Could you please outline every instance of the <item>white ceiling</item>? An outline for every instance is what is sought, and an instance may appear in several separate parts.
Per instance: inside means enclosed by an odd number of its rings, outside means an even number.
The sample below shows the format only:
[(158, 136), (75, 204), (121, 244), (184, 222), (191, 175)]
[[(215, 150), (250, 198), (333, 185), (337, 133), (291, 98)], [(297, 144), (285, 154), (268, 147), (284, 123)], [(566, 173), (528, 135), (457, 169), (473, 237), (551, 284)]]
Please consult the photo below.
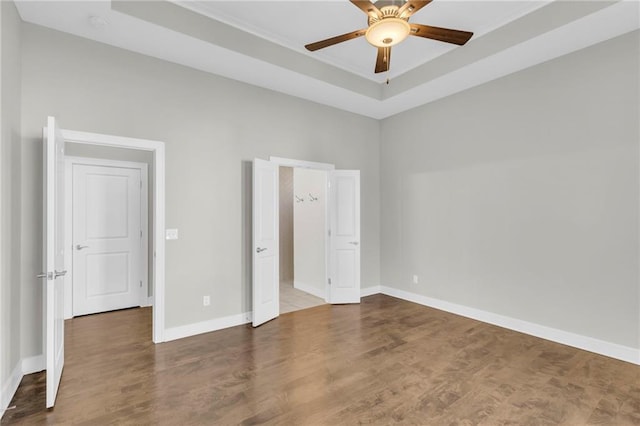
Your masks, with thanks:
[[(483, 1), (436, 0), (412, 16), (411, 22), (471, 31), (475, 36), (463, 47), (414, 37), (393, 48), (390, 72), (377, 75), (373, 72), (376, 50), (361, 38), (311, 53), (304, 49), (305, 44), (366, 27), (366, 15), (346, 0), (326, 1), (293, 0), (287, 1), (180, 1), (174, 3), (159, 1), (131, 2), (87, 1), (16, 1), (22, 20), (97, 41), (375, 118), (383, 118), (631, 31), (640, 28), (639, 2), (635, 0), (611, 1)], [(91, 17), (103, 19), (107, 25), (95, 25)], [(384, 84), (387, 77), (391, 78), (390, 85)]]
[[(325, 62), (378, 82), (383, 82), (389, 77), (394, 78), (459, 46), (412, 36), (393, 49), (390, 74), (382, 73), (377, 75), (373, 72), (377, 50), (362, 37), (311, 53), (303, 49), (306, 44), (367, 27), (367, 16), (359, 9), (346, 0), (338, 1), (178, 1), (176, 3), (192, 10), (302, 53), (315, 57)], [(436, 0), (411, 16), (410, 22), (474, 32), (474, 40), (485, 34), (545, 5), (549, 1), (458, 1)]]

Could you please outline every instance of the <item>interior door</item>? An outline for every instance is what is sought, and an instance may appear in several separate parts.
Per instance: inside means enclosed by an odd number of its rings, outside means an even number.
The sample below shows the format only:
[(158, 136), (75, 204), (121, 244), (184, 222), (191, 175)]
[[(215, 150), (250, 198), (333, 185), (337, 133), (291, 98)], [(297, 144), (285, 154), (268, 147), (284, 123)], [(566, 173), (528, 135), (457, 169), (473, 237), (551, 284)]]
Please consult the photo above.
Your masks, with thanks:
[(143, 289), (142, 274), (141, 183), (141, 169), (93, 165), (73, 164), (73, 275), (73, 315), (75, 316), (139, 306)]
[(329, 172), (330, 179), (329, 192), (329, 221), (330, 225), (329, 274), (330, 303), (336, 304), (345, 303), (360, 303), (360, 170), (335, 170)]
[(64, 164), (64, 140), (54, 117), (48, 117), (47, 126), (43, 131), (44, 147), (44, 231), (44, 260), (45, 272), (39, 275), (45, 282), (44, 314), (45, 322), (46, 390), (46, 403), (47, 409), (54, 406), (64, 364), (64, 277), (66, 273), (64, 269), (65, 262), (64, 237)]
[(253, 326), (255, 327), (279, 316), (279, 214), (278, 191), (279, 170), (278, 165), (265, 160), (255, 159), (253, 165), (253, 281), (253, 290), (252, 294), (253, 306)]

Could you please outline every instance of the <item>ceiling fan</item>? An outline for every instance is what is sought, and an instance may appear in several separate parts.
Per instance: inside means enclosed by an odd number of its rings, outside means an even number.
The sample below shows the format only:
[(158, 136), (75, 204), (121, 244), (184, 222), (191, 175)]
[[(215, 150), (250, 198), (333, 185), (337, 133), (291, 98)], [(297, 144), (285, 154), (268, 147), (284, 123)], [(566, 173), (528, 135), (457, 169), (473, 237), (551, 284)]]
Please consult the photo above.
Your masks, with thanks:
[(403, 41), (410, 35), (426, 38), (459, 45), (463, 45), (473, 36), (472, 32), (443, 28), (411, 23), (407, 20), (416, 12), (431, 2), (433, 0), (379, 0), (375, 4), (368, 0), (349, 0), (368, 15), (368, 28), (355, 31), (306, 45), (305, 48), (310, 51), (314, 51), (363, 36), (372, 45), (378, 49), (375, 73), (389, 71), (391, 47)]

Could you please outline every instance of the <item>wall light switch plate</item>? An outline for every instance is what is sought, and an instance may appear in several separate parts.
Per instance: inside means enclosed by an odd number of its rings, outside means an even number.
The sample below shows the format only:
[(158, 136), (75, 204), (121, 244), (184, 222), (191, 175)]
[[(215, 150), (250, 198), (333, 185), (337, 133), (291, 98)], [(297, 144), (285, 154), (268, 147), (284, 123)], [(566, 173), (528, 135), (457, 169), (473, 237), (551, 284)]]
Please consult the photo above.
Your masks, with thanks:
[(166, 229), (166, 240), (177, 240), (178, 238), (178, 229)]
[(418, 275), (413, 275), (413, 282), (414, 284), (418, 284), (419, 282), (419, 280)]

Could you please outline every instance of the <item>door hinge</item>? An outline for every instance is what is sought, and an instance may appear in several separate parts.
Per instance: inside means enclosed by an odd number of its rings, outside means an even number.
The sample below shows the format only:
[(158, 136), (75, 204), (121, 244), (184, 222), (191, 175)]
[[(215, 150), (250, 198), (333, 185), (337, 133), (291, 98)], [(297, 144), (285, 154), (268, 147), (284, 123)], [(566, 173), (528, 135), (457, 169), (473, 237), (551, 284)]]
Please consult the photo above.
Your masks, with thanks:
[(142, 283), (143, 284), (141, 279), (140, 282), (140, 287), (142, 287)]
[(328, 236), (331, 236), (331, 229), (329, 229), (328, 232)]
[(142, 189), (142, 181), (140, 181), (140, 189)]
[(44, 272), (46, 273), (41, 273), (35, 276), (38, 278), (47, 278), (45, 279), (50, 280), (54, 279), (53, 277), (53, 273), (51, 272)]
[(140, 230), (140, 238), (144, 237), (143, 236), (142, 230)]
[(328, 284), (331, 285), (332, 284), (331, 279), (332, 278), (328, 278)]

